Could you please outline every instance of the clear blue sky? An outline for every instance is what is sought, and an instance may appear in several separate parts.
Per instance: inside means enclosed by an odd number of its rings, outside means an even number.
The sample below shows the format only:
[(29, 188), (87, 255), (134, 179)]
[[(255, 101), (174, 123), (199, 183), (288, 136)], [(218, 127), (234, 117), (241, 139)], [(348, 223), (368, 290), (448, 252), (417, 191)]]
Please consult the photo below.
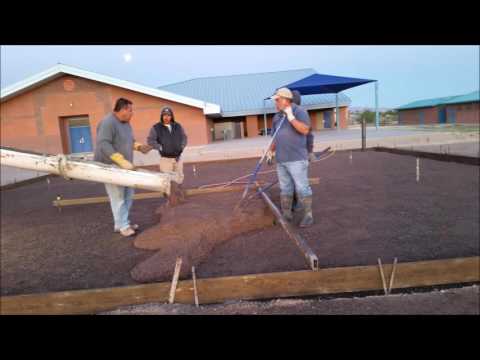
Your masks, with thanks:
[[(309, 68), (313, 68), (319, 73), (379, 80), (381, 107), (395, 107), (418, 99), (461, 94), (479, 89), (479, 46), (257, 46), (97, 46), (1, 46), (1, 88), (48, 68), (59, 62), (149, 86), (156, 86), (197, 77)], [(368, 84), (345, 92), (352, 100), (352, 106), (374, 106), (374, 84)]]

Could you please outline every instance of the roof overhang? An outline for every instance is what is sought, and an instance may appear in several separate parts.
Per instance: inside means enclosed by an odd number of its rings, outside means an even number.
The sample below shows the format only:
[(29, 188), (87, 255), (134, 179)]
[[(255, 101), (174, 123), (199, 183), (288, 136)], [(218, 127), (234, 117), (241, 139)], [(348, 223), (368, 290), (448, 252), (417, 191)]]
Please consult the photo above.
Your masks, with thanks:
[[(223, 112), (222, 115), (223, 118), (230, 117), (234, 117), (254, 115), (263, 115), (264, 113), (269, 114), (276, 113), (279, 111), (272, 107), (267, 107), (269, 108), (254, 109), (246, 111), (230, 112)], [(305, 110), (317, 110), (335, 108), (335, 103), (323, 103), (325, 104), (300, 105)], [(350, 105), (350, 101), (339, 101), (339, 107), (345, 107)]]
[(205, 115), (215, 115), (221, 113), (220, 105), (211, 103), (162, 90), (103, 75), (62, 64), (58, 64), (44, 71), (4, 88), (0, 92), (0, 101), (3, 102), (11, 98), (40, 86), (50, 81), (65, 75), (71, 75), (91, 80), (126, 89), (148, 95), (164, 99), (202, 109)]

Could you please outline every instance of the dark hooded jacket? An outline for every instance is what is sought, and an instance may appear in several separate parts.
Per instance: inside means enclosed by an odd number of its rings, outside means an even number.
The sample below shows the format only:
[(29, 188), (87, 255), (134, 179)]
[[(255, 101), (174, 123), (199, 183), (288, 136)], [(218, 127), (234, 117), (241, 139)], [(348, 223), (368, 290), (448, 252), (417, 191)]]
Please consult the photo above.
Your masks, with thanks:
[(172, 114), (172, 119), (170, 123), (171, 127), (171, 132), (163, 122), (163, 112), (168, 107), (163, 107), (161, 113), (161, 120), (151, 128), (147, 141), (149, 145), (158, 150), (162, 157), (173, 158), (179, 158), (187, 144), (187, 137), (182, 126), (177, 122), (175, 120), (173, 112), (169, 107)]
[[(314, 136), (312, 132), (312, 128), (310, 128), (310, 130), (307, 135), (307, 142), (306, 140), (307, 145), (307, 149), (309, 153), (312, 153), (313, 152), (314, 140)], [(300, 106), (301, 104), (301, 95), (299, 91), (297, 90), (293, 90), (292, 93), (293, 95), (292, 102)]]

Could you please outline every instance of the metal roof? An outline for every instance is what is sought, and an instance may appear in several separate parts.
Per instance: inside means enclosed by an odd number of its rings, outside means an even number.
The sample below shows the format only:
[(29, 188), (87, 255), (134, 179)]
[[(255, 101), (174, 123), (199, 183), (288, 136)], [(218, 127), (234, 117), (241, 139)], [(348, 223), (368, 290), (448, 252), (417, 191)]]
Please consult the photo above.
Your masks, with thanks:
[[(280, 87), (316, 73), (315, 69), (300, 69), (283, 71), (222, 76), (198, 78), (176, 83), (164, 85), (158, 88), (165, 90), (215, 103), (220, 105), (222, 112), (222, 116), (227, 117), (263, 114), (264, 110), (263, 99), (270, 96)], [(320, 95), (310, 95), (302, 96), (302, 106), (306, 109), (315, 109), (335, 107), (335, 94), (322, 94)], [(339, 106), (349, 106), (351, 102), (346, 95), (339, 93)], [(266, 100), (267, 114), (276, 112), (272, 100)]]
[(445, 102), (445, 104), (467, 103), (470, 102), (479, 102), (480, 100), (480, 91), (476, 91), (463, 95), (457, 96)]
[(440, 105), (452, 104), (469, 102), (480, 101), (479, 91), (474, 91), (474, 92), (462, 95), (453, 96), (436, 98), (430, 99), (421, 100), (409, 103), (405, 105), (398, 107), (397, 110), (402, 110), (419, 108), (432, 107)]
[(184, 104), (203, 109), (204, 115), (212, 115), (220, 113), (220, 106), (214, 103), (205, 102), (205, 100), (201, 100), (163, 90), (141, 85), (127, 81), (118, 79), (62, 64), (58, 64), (46, 70), (2, 89), (0, 93), (0, 101), (5, 101), (12, 97), (37, 87), (47, 82), (66, 74), (75, 76), (116, 86), (156, 97)]

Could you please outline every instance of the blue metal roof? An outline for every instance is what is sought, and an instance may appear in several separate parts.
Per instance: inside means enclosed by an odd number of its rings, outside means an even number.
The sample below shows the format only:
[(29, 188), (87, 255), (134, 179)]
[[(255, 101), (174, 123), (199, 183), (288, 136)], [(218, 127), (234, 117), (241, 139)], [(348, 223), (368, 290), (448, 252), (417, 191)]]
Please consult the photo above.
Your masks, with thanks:
[[(222, 116), (227, 117), (262, 114), (264, 110), (263, 100), (273, 94), (278, 88), (316, 73), (314, 69), (294, 70), (224, 76), (197, 78), (177, 83), (169, 84), (159, 87), (159, 89), (221, 105)], [(322, 94), (318, 95), (308, 95), (302, 96), (302, 107), (309, 109), (330, 108), (335, 106), (335, 94)], [(346, 95), (339, 93), (339, 106), (349, 106), (351, 101)], [(267, 113), (276, 112), (272, 100), (266, 100)]]
[(399, 110), (403, 110), (420, 108), (431, 107), (442, 105), (450, 104), (463, 103), (480, 101), (480, 91), (475, 91), (470, 93), (462, 95), (453, 96), (428, 99), (420, 100), (406, 104), (395, 109)]

